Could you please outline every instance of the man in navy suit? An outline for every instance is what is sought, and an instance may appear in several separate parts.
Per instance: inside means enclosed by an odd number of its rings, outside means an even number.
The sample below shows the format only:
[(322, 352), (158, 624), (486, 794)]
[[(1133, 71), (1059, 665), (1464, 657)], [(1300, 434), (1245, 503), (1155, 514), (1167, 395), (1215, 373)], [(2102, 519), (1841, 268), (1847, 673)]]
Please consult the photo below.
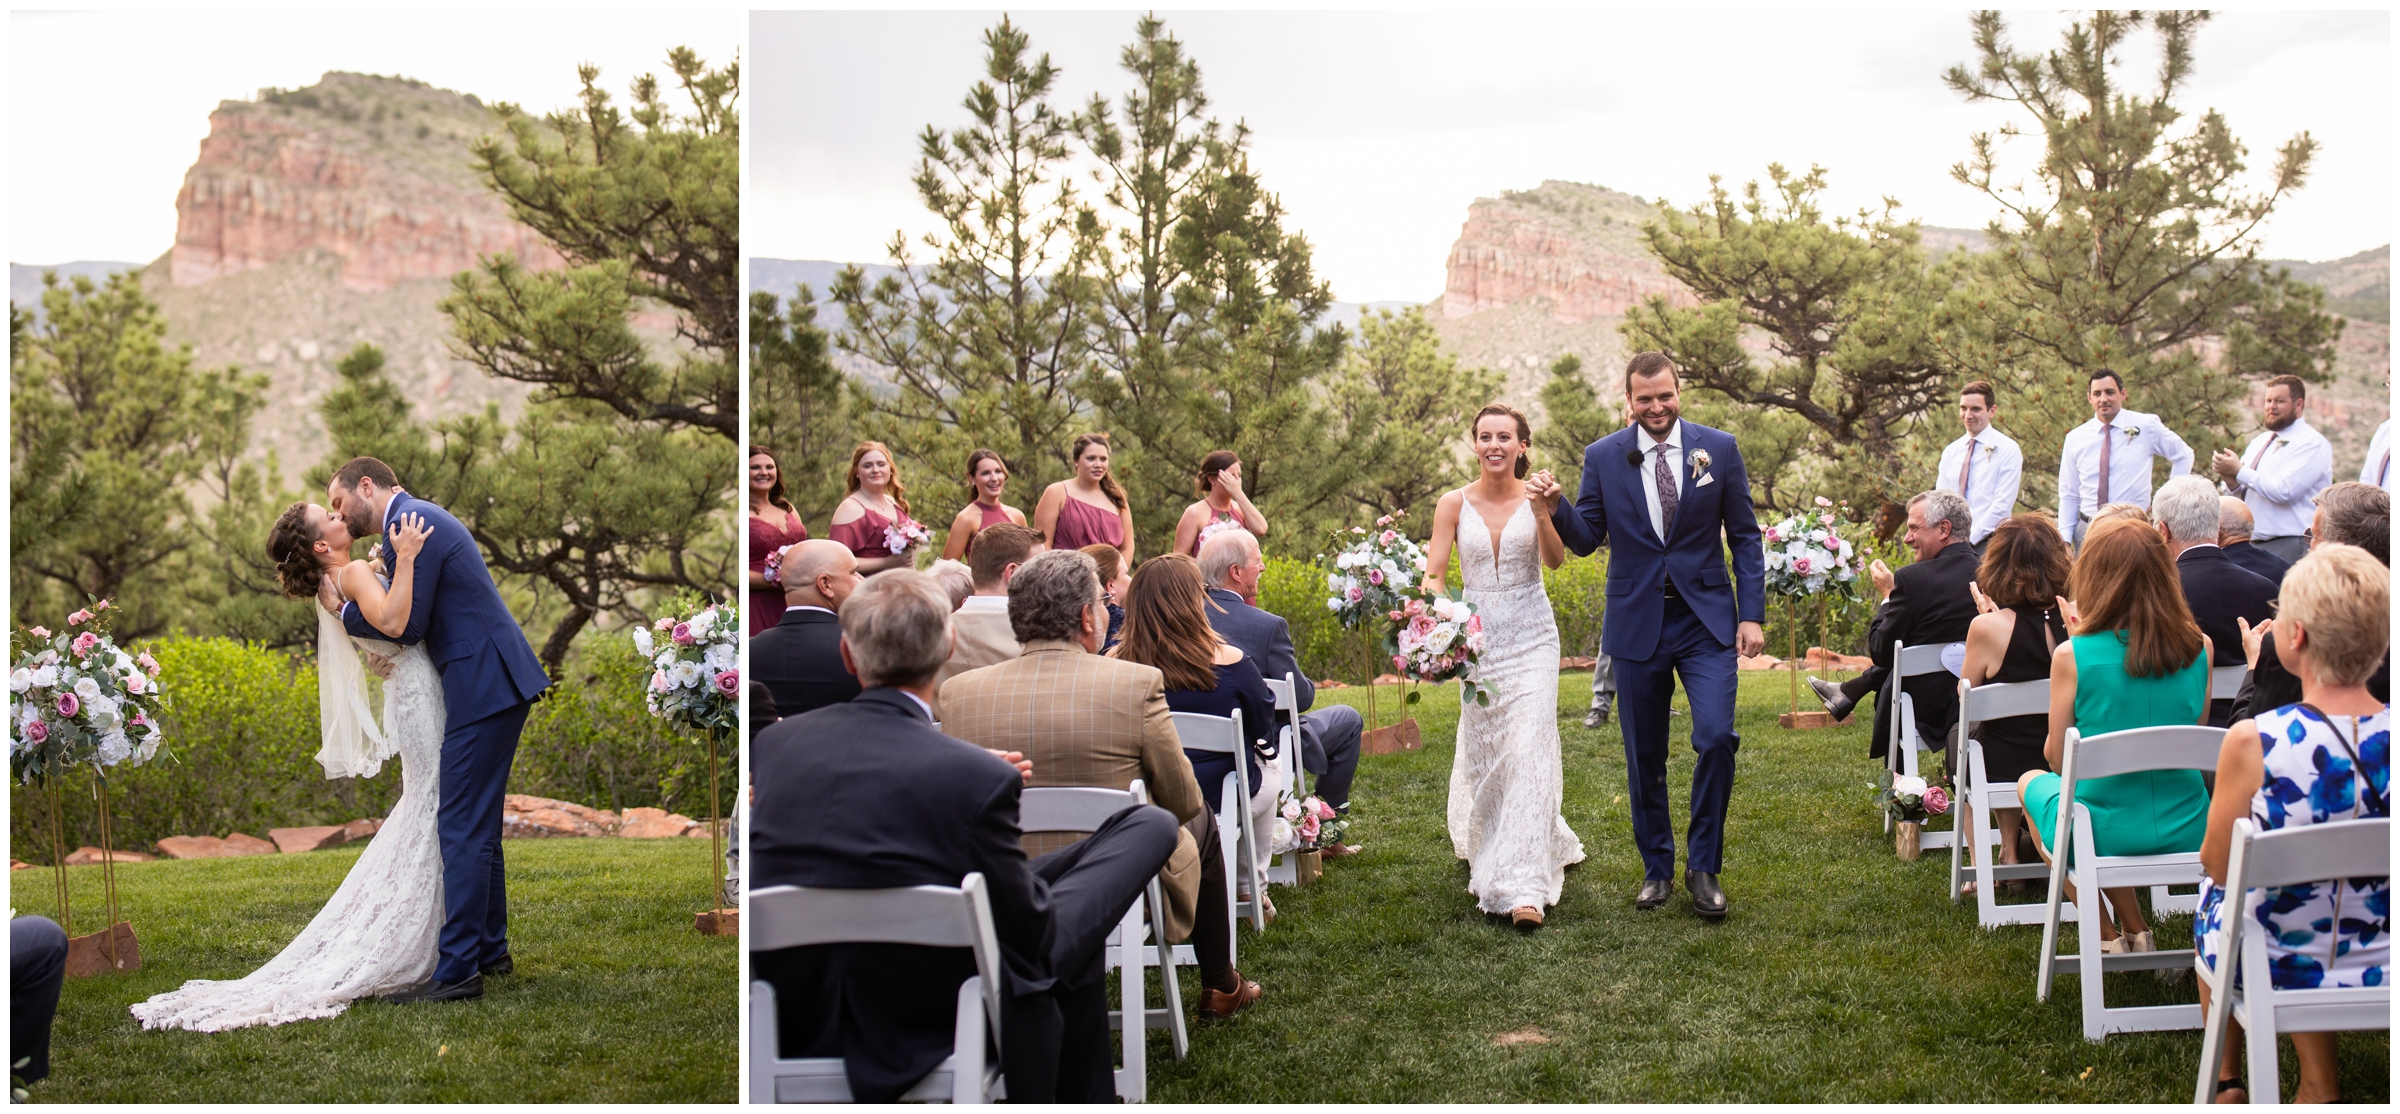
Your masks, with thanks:
[(2252, 541), (2254, 518), (2245, 501), (2234, 496), (2219, 496), (2218, 546), (2226, 560), (2279, 586), (2291, 563), (2260, 547)]
[[(1675, 679), (1680, 676), (1691, 707), (1692, 744), (1698, 756), (1691, 790), (1685, 880), (1695, 911), (1707, 918), (1723, 917), (1729, 906), (1719, 880), (1725, 820), (1735, 773), (1737, 658), (1764, 650), (1764, 555), (1743, 463), (1732, 435), (1681, 420), (1677, 368), (1664, 353), (1644, 352), (1630, 360), (1624, 382), (1633, 425), (1601, 439), (1586, 450), (1579, 496), (1552, 513), (1561, 538), (1578, 556), (1611, 545), (1601, 652), (1615, 661), (1635, 837), (1646, 869), (1636, 908), (1658, 908), (1671, 896), (1675, 852), (1666, 775), (1669, 711)], [(1556, 479), (1542, 472), (1531, 490), (1537, 499), (1557, 494)], [(1730, 544), (1733, 576), (1729, 577), (1724, 553)]]
[[(507, 975), (514, 968), (507, 941), (502, 825), (505, 784), (530, 706), (551, 682), (503, 600), (468, 529), (446, 510), (401, 491), (393, 471), (381, 461), (362, 456), (341, 466), (328, 488), (328, 509), (343, 519), (353, 536), (383, 534), (400, 514), (419, 514), (430, 532), (415, 559), (415, 587), (406, 629), (394, 642), (423, 646), (441, 677), (447, 720), (442, 750), (437, 827), (442, 848), (445, 919), (439, 934), (439, 959), (430, 983), (391, 997), (396, 1001), (446, 1001), (481, 997), (484, 975)], [(359, 637), (388, 638), (365, 622), (355, 604), (345, 604), (341, 616), (346, 629)]]
[(852, 699), (862, 691), (860, 683), (841, 662), (838, 614), (844, 600), (861, 581), (852, 553), (843, 543), (816, 538), (791, 546), (782, 570), (785, 609), (778, 623), (750, 637), (750, 678), (766, 686), (777, 716), (786, 718)]

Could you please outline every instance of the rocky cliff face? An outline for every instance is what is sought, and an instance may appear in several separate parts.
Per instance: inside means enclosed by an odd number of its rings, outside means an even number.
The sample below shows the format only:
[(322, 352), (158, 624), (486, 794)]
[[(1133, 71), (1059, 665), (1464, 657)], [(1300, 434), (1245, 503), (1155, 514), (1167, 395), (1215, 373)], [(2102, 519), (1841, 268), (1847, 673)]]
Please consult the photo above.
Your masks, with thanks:
[(1600, 187), (1550, 180), (1535, 189), (1475, 201), (1448, 258), (1446, 286), (1441, 301), (1441, 317), (1454, 320), (1536, 299), (1544, 300), (1548, 315), (1563, 324), (1618, 317), (1650, 296), (1665, 296), (1681, 304), (1692, 304), (1690, 293), (1664, 274), (1639, 243), (1638, 229), (1651, 207), (1639, 198)]
[(211, 116), (211, 130), (177, 197), (178, 229), (167, 272), (175, 286), (194, 286), (321, 251), (339, 260), (338, 280), (353, 291), (380, 291), (411, 280), (441, 278), (474, 267), (478, 255), (509, 252), (536, 269), (556, 268), (561, 261), (526, 228), (514, 222), (470, 170), (466, 147), (471, 138), (497, 130), (494, 116), (475, 98), (400, 78), (329, 72), (316, 86), (292, 91), (267, 90), (254, 102), (224, 102)]

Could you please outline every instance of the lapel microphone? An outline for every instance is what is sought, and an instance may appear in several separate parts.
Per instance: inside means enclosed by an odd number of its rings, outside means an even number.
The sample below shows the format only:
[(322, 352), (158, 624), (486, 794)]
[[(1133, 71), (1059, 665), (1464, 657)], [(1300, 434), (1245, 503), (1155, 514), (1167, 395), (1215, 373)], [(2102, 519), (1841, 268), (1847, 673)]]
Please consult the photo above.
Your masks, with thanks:
[(1637, 449), (1628, 451), (1627, 458), (1628, 464), (1637, 467), (1641, 465), (1643, 458), (1643, 454)]

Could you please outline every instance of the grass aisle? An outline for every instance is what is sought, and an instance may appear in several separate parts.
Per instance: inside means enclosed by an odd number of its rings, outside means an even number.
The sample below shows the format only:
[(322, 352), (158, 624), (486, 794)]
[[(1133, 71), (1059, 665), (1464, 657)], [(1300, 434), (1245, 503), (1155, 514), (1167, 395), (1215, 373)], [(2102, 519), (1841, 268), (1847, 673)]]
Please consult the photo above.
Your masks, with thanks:
[[(1444, 826), (1456, 715), (1455, 689), (1424, 686), (1422, 752), (1365, 758), (1354, 798), (1354, 836), (1367, 851), (1329, 866), (1319, 885), (1273, 891), (1281, 916), (1262, 936), (1240, 928), (1240, 967), (1267, 995), (1235, 1021), (1196, 1026), (1192, 1058), (1176, 1064), (1157, 1035), (1150, 1042), (1155, 1100), (1207, 1102), (1442, 1101), (2189, 1101), (2198, 1053), (2198, 1032), (2115, 1035), (2099, 1046), (2081, 1040), (2077, 981), (2062, 979), (2047, 1006), (2033, 1000), (2039, 928), (1979, 929), (1970, 904), (1946, 900), (1947, 852), (1900, 863), (1874, 809), (1865, 727), (1793, 732), (1775, 724), (1790, 692), (1784, 675), (1745, 675), (1737, 724), (1742, 740), (1724, 873), (1733, 913), (1720, 925), (1699, 921), (1678, 881), (1675, 904), (1638, 914), (1630, 903), (1643, 871), (1632, 846), (1618, 728), (1583, 730), (1589, 674), (1560, 677), (1566, 817), (1587, 847), (1546, 927), (1525, 937), (1476, 911)], [(2342, 1036), (2343, 1095), (2361, 1103), (2389, 1099), (2388, 1034)], [(2111, 1005), (2197, 1000), (2190, 979), (2165, 987), (2140, 974), (2111, 977)], [(1670, 776), (1680, 848), (1691, 769), (1687, 719), (1676, 719)], [(2164, 921), (2159, 947), (2189, 948), (2190, 918)], [(1320, 691), (1319, 700), (1363, 704), (1363, 690)], [(2285, 1044), (2286, 1088), (2298, 1078)]]
[[(732, 938), (698, 936), (691, 927), (704, 884), (705, 840), (556, 839), (508, 841), (513, 976), (490, 980), (481, 1002), (413, 1006), (360, 1001), (339, 1017), (215, 1034), (142, 1030), (126, 1007), (192, 978), (238, 978), (273, 956), (304, 927), (359, 856), (357, 850), (119, 866), (120, 904), (140, 937), (145, 967), (136, 973), (68, 980), (55, 1026), (51, 1076), (30, 1089), (34, 1102), (272, 1101), (277, 1102), (734, 1102), (737, 1097), (737, 945)], [(46, 869), (14, 871), (12, 904), (21, 912), (53, 914), (51, 872)], [(78, 927), (89, 932), (99, 924), (99, 867), (72, 868)]]

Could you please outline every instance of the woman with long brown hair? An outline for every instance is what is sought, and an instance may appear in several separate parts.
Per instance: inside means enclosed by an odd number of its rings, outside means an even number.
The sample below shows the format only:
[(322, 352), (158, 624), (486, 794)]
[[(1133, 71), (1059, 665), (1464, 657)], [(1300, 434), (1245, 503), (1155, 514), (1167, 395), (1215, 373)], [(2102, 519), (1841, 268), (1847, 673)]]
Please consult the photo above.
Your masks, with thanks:
[[(2142, 727), (2207, 723), (2211, 648), (2185, 602), (2175, 569), (2158, 531), (2133, 518), (2117, 518), (2092, 525), (2068, 580), (2073, 601), (2057, 600), (2072, 637), (2051, 656), (2051, 705), (2043, 758), (2055, 769), (2063, 762), (2066, 731), (2071, 727), (2088, 736)], [(2089, 808), (2095, 851), (2106, 856), (2169, 854), (2200, 849), (2210, 800), (2200, 774), (2189, 769), (2132, 773), (2080, 781), (2076, 802)], [(2155, 950), (2133, 888), (2107, 891), (2115, 922), (2102, 920), (2103, 949), (2110, 952)], [(2060, 779), (2056, 773), (2028, 770), (2019, 780), (2020, 799), (2048, 860), (2060, 797)]]
[(1106, 433), (1090, 432), (1078, 436), (1072, 444), (1070, 456), (1073, 471), (1069, 479), (1049, 484), (1034, 512), (1034, 528), (1048, 538), (1052, 550), (1080, 549), (1095, 542), (1116, 546), (1129, 564), (1134, 558), (1134, 522), (1127, 495), (1110, 470), (1111, 447)]
[(894, 568), (911, 567), (915, 543), (903, 540), (895, 547), (901, 532), (913, 528), (923, 530), (910, 516), (905, 484), (900, 480), (892, 453), (882, 442), (864, 440), (854, 450), (845, 483), (846, 496), (833, 512), (829, 537), (848, 546), (856, 557), (860, 575), (869, 575)]
[[(2039, 511), (2017, 514), (2003, 521), (1986, 539), (1976, 581), (1970, 584), (1980, 613), (1967, 632), (1962, 676), (1969, 685), (2042, 681), (2050, 677), (2053, 654), (2070, 638), (2056, 602), (2067, 590), (2073, 564), (2064, 539), (2051, 515)], [(2013, 783), (2027, 773), (2051, 769), (2042, 753), (2049, 725), (2045, 714), (1987, 719), (1974, 732), (1984, 754), (1985, 775), (1995, 783)], [(1994, 818), (2001, 836), (1998, 863), (2018, 863), (2017, 843), (2023, 820), (2021, 809), (1995, 809)], [(1949, 769), (1960, 770), (1961, 755), (1952, 754)]]
[(1214, 528), (1219, 526), (1243, 528), (1260, 539), (1268, 535), (1267, 519), (1252, 503), (1244, 489), (1239, 456), (1228, 450), (1219, 450), (1205, 455), (1196, 478), (1196, 487), (1201, 499), (1187, 507), (1177, 525), (1173, 550), (1197, 558), (1204, 537)]
[(785, 493), (778, 458), (765, 447), (752, 447), (748, 455), (749, 498), (747, 582), (747, 633), (754, 634), (780, 623), (785, 607), (780, 585), (768, 583), (764, 575), (768, 556), (810, 537), (804, 522)]
[(996, 451), (979, 447), (967, 457), (966, 476), (972, 497), (970, 503), (956, 515), (945, 542), (941, 558), (954, 561), (963, 559), (975, 534), (983, 528), (1004, 523), (1027, 525), (1025, 512), (1000, 502), (1010, 473), (1008, 467)]
[[(1207, 599), (1197, 562), (1179, 553), (1150, 559), (1135, 572), (1124, 600), (1123, 641), (1110, 653), (1121, 660), (1154, 666), (1164, 675), (1165, 698), (1170, 710), (1218, 716), (1240, 712), (1243, 730), (1252, 742), (1241, 754), (1252, 788), (1250, 805), (1255, 823), (1267, 824), (1277, 797), (1276, 787), (1262, 780), (1261, 749), (1273, 737), (1274, 698), (1255, 663), (1216, 634), (1207, 621)], [(1231, 964), (1231, 923), (1224, 901), (1221, 852), (1203, 847), (1203, 875), (1193, 937), (1207, 991), (1201, 1007), (1203, 1017), (1228, 1015), (1259, 995), (1257, 983), (1242, 980)], [(1204, 799), (1213, 813), (1235, 756), (1222, 753), (1184, 750)], [(1238, 833), (1217, 831), (1218, 841), (1238, 839)], [(1264, 893), (1255, 896), (1273, 910)], [(1261, 818), (1261, 799), (1269, 816)]]

